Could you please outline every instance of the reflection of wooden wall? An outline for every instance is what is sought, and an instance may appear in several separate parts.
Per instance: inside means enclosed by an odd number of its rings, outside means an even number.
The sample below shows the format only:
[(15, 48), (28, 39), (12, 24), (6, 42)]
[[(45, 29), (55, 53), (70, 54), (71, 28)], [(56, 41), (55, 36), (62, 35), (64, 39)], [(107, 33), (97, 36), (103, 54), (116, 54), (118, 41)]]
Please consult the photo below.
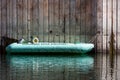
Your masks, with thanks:
[[(100, 79), (97, 80), (115, 80), (120, 79), (119, 73), (120, 71), (119, 72), (120, 66), (119, 59), (120, 53), (119, 55), (120, 45), (120, 0), (98, 0), (97, 5), (98, 5), (97, 8), (97, 30), (100, 31), (100, 34), (97, 40), (97, 49), (99, 50), (97, 50), (95, 66), (96, 68), (97, 74)], [(114, 46), (115, 50), (113, 58), (111, 58), (110, 53), (111, 49), (110, 51), (110, 41), (111, 31), (111, 27), (113, 27), (114, 39), (115, 41)], [(113, 11), (113, 16), (112, 13), (112, 9)], [(115, 66), (111, 66), (111, 64), (113, 65)], [(113, 4), (113, 8), (112, 6)], [(113, 63), (112, 61), (113, 59)], [(112, 70), (114, 71), (111, 71)], [(111, 79), (112, 78), (114, 79)]]
[(31, 37), (29, 36), (38, 36), (40, 40), (40, 41), (44, 41), (66, 42), (88, 42), (95, 33), (96, 27), (96, 0), (0, 0), (0, 28), (1, 36), (6, 36), (12, 38), (19, 39), (23, 37), (23, 38), (28, 39)]

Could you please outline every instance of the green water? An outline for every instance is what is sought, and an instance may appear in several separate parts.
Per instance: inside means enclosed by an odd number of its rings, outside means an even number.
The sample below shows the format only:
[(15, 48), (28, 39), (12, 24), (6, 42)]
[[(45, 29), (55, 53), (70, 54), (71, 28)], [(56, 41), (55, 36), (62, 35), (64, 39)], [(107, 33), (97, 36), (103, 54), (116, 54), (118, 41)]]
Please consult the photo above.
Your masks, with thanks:
[[(39, 54), (33, 55), (35, 54), (27, 55), (29, 54), (23, 55), (13, 55), (13, 54), (8, 56), (4, 55), (4, 54), (0, 56), (0, 80), (119, 80), (120, 78), (120, 62), (119, 64), (120, 58), (120, 54), (115, 54), (114, 62), (110, 62), (110, 55), (107, 53), (99, 52), (101, 53), (89, 53), (85, 55), (77, 54), (71, 54), (67, 53), (61, 54), (62, 53), (56, 54)], [(113, 65), (115, 66), (111, 66), (111, 64)]]
[(86, 55), (66, 55), (68, 56), (60, 55), (53, 56), (49, 55), (18, 55), (11, 55), (9, 59), (9, 63), (7, 63), (8, 67), (8, 74), (10, 79), (11, 77), (11, 80), (96, 80), (94, 76), (94, 58), (92, 56)]

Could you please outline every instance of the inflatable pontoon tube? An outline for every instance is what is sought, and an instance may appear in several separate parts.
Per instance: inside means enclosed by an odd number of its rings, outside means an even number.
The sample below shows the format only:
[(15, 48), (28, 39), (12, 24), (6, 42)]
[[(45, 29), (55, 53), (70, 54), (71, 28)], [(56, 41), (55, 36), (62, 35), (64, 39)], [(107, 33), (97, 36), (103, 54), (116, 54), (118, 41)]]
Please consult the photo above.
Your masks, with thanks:
[(90, 43), (54, 43), (40, 42), (42, 43), (34, 44), (27, 44), (13, 43), (7, 46), (6, 49), (7, 53), (22, 53), (25, 52), (23, 53), (28, 52), (63, 52), (78, 53), (86, 53), (90, 51), (94, 48), (94, 44)]

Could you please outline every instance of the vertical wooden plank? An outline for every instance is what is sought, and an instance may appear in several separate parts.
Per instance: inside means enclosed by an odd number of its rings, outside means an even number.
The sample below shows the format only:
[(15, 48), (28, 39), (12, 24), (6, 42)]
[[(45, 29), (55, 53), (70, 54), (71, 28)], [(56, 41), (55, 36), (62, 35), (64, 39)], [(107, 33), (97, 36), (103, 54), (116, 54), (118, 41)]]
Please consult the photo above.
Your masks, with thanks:
[(86, 1), (85, 0), (81, 0), (81, 42), (85, 42), (85, 14), (86, 4), (85, 6)]
[(60, 25), (60, 1), (62, 0), (58, 0), (58, 21), (59, 33), (59, 43), (60, 41), (60, 34), (61, 36), (60, 32), (61, 34)]
[[(28, 37), (27, 32), (28, 34), (27, 27), (27, 21), (28, 23), (27, 14), (28, 14), (27, 11), (27, 0), (23, 0), (22, 4), (23, 8), (23, 15), (22, 16), (23, 18), (22, 22), (23, 26), (22, 24), (23, 28), (22, 31), (23, 29), (23, 37), (25, 40), (29, 40), (28, 39), (27, 35)], [(14, 21), (16, 19), (15, 17)], [(16, 25), (16, 24), (17, 23), (13, 24)]]
[(54, 18), (54, 33), (55, 31), (54, 36), (54, 41), (57, 42), (59, 41), (59, 27), (58, 23), (59, 19), (58, 20), (59, 16), (58, 18), (59, 14), (58, 11), (59, 13), (58, 9), (59, 11), (59, 0), (54, 0), (54, 14), (53, 12)]
[(23, 4), (23, 0), (21, 0), (20, 3), (21, 4), (19, 8), (20, 8), (20, 18), (21, 16), (20, 21), (20, 25), (21, 29), (20, 27), (21, 31), (21, 37), (18, 38), (23, 38), (24, 33), (23, 35), (24, 30), (23, 21), (23, 11), (24, 7)]
[(10, 37), (13, 38), (13, 31), (14, 33), (13, 26), (13, 21), (14, 23), (13, 16), (13, 0), (10, 1), (10, 5), (9, 8), (10, 6), (9, 10), (10, 8), (9, 13), (9, 21), (10, 25), (9, 25)]
[(28, 19), (27, 23), (28, 35), (27, 33), (29, 42), (31, 40), (30, 36), (31, 38), (31, 27), (30, 29), (31, 23), (31, 11), (30, 13), (31, 5), (31, 0), (27, 0), (27, 21)]
[(52, 18), (53, 20), (52, 16), (53, 18), (52, 13), (53, 7), (52, 9), (53, 3), (53, 1), (51, 0), (49, 0), (48, 5), (49, 3), (48, 11), (49, 9), (48, 14), (49, 12), (48, 17), (48, 21), (49, 19), (48, 23), (49, 27), (48, 25), (49, 36), (48, 34), (49, 39), (48, 37), (49, 40), (47, 41), (52, 42), (53, 40), (53, 36), (52, 38), (53, 33), (52, 26), (52, 20), (53, 22)]
[(63, 35), (64, 37), (63, 31), (62, 33), (63, 21), (63, 16), (64, 18), (63, 14), (64, 16), (63, 11), (63, 7), (64, 9), (63, 5), (63, 1), (65, 0), (60, 0), (60, 13), (59, 17), (60, 21), (59, 20), (60, 26), (60, 42), (64, 42)]
[(55, 36), (57, 32), (56, 29), (56, 20), (55, 22), (56, 18), (56, 15), (55, 17), (56, 13), (54, 12), (56, 12), (55, 8), (56, 10), (56, 0), (53, 0), (52, 3), (52, 7), (51, 12), (52, 10), (51, 21), (52, 19), (51, 29), (53, 32), (52, 36), (53, 38), (53, 42), (56, 42), (56, 36)]
[(80, 25), (79, 24), (80, 27), (80, 34), (79, 32), (80, 38), (80, 42), (82, 42), (82, 4), (83, 0), (80, 0), (80, 16), (79, 14), (80, 18), (80, 21), (79, 19)]
[(24, 4), (23, 1), (25, 0), (21, 0), (21, 12), (20, 10), (21, 14), (21, 28), (22, 32), (21, 36), (23, 36), (19, 38), (24, 38), (24, 34), (25, 30), (24, 22), (23, 18), (24, 16), (23, 12), (25, 7), (24, 8)]
[(72, 13), (71, 11), (72, 15), (72, 29), (71, 27), (72, 31), (73, 43), (76, 43), (76, 18), (75, 20), (76, 12), (76, 0), (72, 0), (71, 2), (72, 8), (71, 6)]
[(16, 1), (17, 0), (12, 0), (12, 11), (13, 9), (12, 14), (12, 23), (13, 31), (12, 32), (13, 38), (17, 39), (17, 34), (15, 33), (17, 33), (16, 29), (17, 31), (17, 14), (16, 13), (17, 11), (16, 6), (17, 8)]
[(56, 10), (54, 9), (56, 9), (56, 5), (54, 4), (56, 4), (56, 0), (53, 0), (53, 26), (52, 30), (54, 31), (53, 36), (53, 42), (57, 41), (55, 40), (56, 38), (55, 34), (56, 36), (56, 27), (55, 14)]
[[(1, 31), (2, 33), (1, 21), (1, 16), (2, 18), (1, 13), (1, 8), (2, 4), (1, 6), (1, 0), (0, 1), (0, 40), (1, 38), (1, 33), (2, 35)], [(1, 39), (0, 42), (0, 47), (2, 44), (1, 43)], [(0, 50), (1, 52), (1, 48)]]
[[(95, 22), (94, 23), (95, 19), (94, 21), (95, 18), (95, 7), (96, 7), (94, 3), (97, 1), (91, 0), (89, 1), (88, 2), (87, 0), (86, 5), (88, 5), (86, 8), (86, 29), (87, 27), (86, 32), (86, 42), (88, 42), (95, 36), (92, 36), (93, 31), (92, 33), (92, 31), (96, 30), (93, 28), (92, 22), (92, 20), (94, 24)], [(94, 7), (94, 8), (92, 7), (93, 5)], [(92, 17), (93, 15), (94, 17), (94, 18)]]
[(80, 8), (79, 6), (80, 10), (80, 16), (79, 14), (80, 18), (79, 21), (80, 25), (79, 23), (80, 28), (79, 37), (80, 35), (79, 39), (81, 43), (82, 38), (81, 40), (82, 36), (81, 38), (81, 27), (82, 29), (81, 24), (81, 10), (82, 6), (81, 8), (82, 4), (81, 6), (82, 0), (80, 0)]
[(57, 13), (58, 11), (58, 16), (57, 14), (58, 20), (57, 24), (58, 28), (58, 35), (57, 33), (58, 38), (58, 42), (60, 42), (61, 31), (60, 28), (60, 7), (61, 3), (60, 5), (61, 0), (58, 0), (58, 5), (57, 3), (58, 7), (57, 9), (58, 9)]
[(1, 18), (2, 31), (0, 32), (2, 32), (2, 36), (7, 36), (6, 31), (6, 27), (7, 29), (6, 25), (7, 21), (6, 23), (7, 19), (7, 4), (6, 0), (2, 0), (1, 3), (2, 3), (1, 8), (2, 6), (1, 15), (2, 20)]
[(88, 1), (85, 0), (84, 2), (85, 4), (83, 5), (85, 5), (84, 9), (85, 7), (84, 11), (85, 17), (84, 30), (84, 42), (86, 42), (86, 35), (87, 37), (86, 33), (87, 27), (86, 28), (87, 24), (87, 21), (86, 23), (87, 17), (86, 18), (88, 10), (87, 12), (86, 10), (87, 6), (86, 6)]
[(30, 10), (30, 37), (34, 36), (34, 28), (35, 30), (34, 25), (33, 19), (34, 19), (33, 13), (34, 9), (34, 0), (30, 0), (30, 6), (29, 4)]
[[(90, 29), (89, 28), (90, 31), (89, 32), (91, 36), (90, 35), (90, 39), (92, 37), (93, 38), (94, 36), (94, 40), (93, 41), (94, 43), (97, 36), (99, 33), (98, 31), (97, 33), (97, 25), (96, 27), (97, 23), (97, 1), (93, 0), (91, 0), (90, 4), (91, 3), (90, 7), (91, 6), (92, 11), (90, 12), (91, 14), (90, 18), (91, 16), (91, 22), (90, 20), (91, 24), (91, 27), (89, 27)], [(91, 29), (92, 28), (94, 29)], [(88, 38), (88, 40), (89, 40), (89, 39)]]
[[(120, 39), (120, 17), (118, 17), (118, 40)], [(118, 0), (118, 16), (120, 16), (120, 1)], [(118, 47), (120, 50), (120, 45), (119, 40), (118, 43)]]
[(43, 21), (44, 19), (43, 24), (43, 28), (44, 40), (46, 43), (48, 40), (48, 0), (44, 0), (43, 3), (43, 9), (44, 7), (43, 12), (43, 19), (44, 17)]
[[(85, 8), (85, 34), (84, 32), (85, 36), (85, 42), (89, 42), (90, 38), (90, 36), (94, 37), (95, 33), (96, 23), (96, 16), (95, 9), (96, 5), (95, 7), (96, 1), (92, 0), (86, 1), (88, 0), (85, 0), (85, 5), (87, 5)], [(93, 20), (93, 24), (92, 22)], [(92, 17), (93, 16), (95, 17)], [(92, 23), (92, 24), (91, 25), (91, 23)]]
[(74, 26), (75, 22), (75, 1), (74, 0), (70, 0), (69, 4), (70, 2), (69, 10), (70, 8), (69, 13), (70, 13), (69, 16), (69, 21), (70, 31), (69, 35), (70, 33), (70, 41), (71, 43), (76, 41), (74, 41), (74, 37), (75, 33), (74, 35), (75, 31), (75, 24)]
[(69, 43), (71, 43), (71, 22), (70, 24), (71, 20), (70, 22), (71, 18), (71, 8), (70, 10), (71, 4), (71, 0), (68, 0), (69, 4), (68, 6), (69, 14), (68, 13), (69, 21), (68, 19), (69, 25), (68, 24), (69, 28), (69, 33), (68, 31), (69, 35), (68, 33), (69, 37)]
[(14, 38), (14, 34), (13, 21), (14, 23), (13, 17), (13, 13), (14, 15), (13, 10), (13, 0), (10, 1), (10, 5), (9, 8), (10, 6), (9, 10), (10, 8), (9, 13), (9, 19), (8, 19), (10, 23), (9, 27), (10, 33), (10, 38)]
[(22, 38), (22, 0), (17, 0), (17, 36), (18, 34), (17, 38), (19, 39)]
[[(112, 19), (111, 12), (111, 0), (108, 0), (108, 35), (109, 33), (108, 38), (108, 42), (110, 38), (110, 36), (109, 38), (111, 31), (111, 23)], [(109, 44), (108, 45), (109, 47)]]
[(21, 0), (21, 12), (20, 10), (21, 14), (21, 18), (20, 22), (21, 26), (20, 24), (21, 28), (21, 31), (22, 33), (20, 38), (23, 38), (24, 36), (24, 31), (25, 29), (23, 25), (23, 8), (24, 10), (23, 0)]
[(16, 0), (16, 28), (17, 40), (18, 38), (18, 6), (17, 3), (18, 5), (18, 0)]
[(72, 24), (73, 22), (72, 27), (72, 31), (73, 43), (76, 43), (76, 18), (75, 20), (76, 12), (76, 0), (72, 0), (71, 2), (72, 8), (71, 6), (72, 10)]
[(51, 21), (52, 19), (52, 24), (51, 28), (53, 32), (52, 37), (53, 35), (53, 42), (55, 42), (55, 14), (54, 16), (55, 12), (55, 6), (54, 8), (55, 4), (55, 0), (53, 0), (52, 3), (52, 17)]
[(7, 31), (6, 29), (8, 38), (10, 35), (10, 19), (9, 21), (10, 13), (10, 2), (11, 4), (10, 0), (7, 0)]
[(67, 37), (69, 44), (70, 42), (70, 0), (65, 1), (67, 2), (67, 29), (68, 27), (67, 34), (68, 36)]
[(64, 25), (65, 23), (65, 42), (68, 43), (69, 41), (69, 0), (64, 0), (64, 16), (65, 20)]
[[(84, 7), (85, 9), (84, 9), (84, 16), (85, 16), (85, 20), (84, 20), (84, 42), (87, 42), (87, 36), (89, 35), (87, 34), (87, 29), (89, 29), (89, 27), (87, 27), (87, 25), (89, 22), (87, 22), (87, 18), (88, 18), (87, 14), (89, 11), (87, 11), (87, 8), (89, 6), (89, 1), (85, 0), (84, 3), (85, 6)], [(87, 4), (88, 3), (88, 4)], [(87, 5), (87, 6), (86, 6)]]
[(38, 24), (38, 9), (39, 3), (38, 5), (38, 0), (33, 0), (32, 5), (32, 11), (31, 9), (32, 17), (32, 27), (31, 25), (32, 29), (32, 33), (33, 32), (32, 36), (37, 36), (37, 38), (39, 34), (37, 33), (39, 32), (38, 27), (39, 27)]
[(41, 41), (40, 38), (41, 40), (40, 35), (40, 10), (39, 9), (40, 5), (39, 4), (40, 0), (38, 0), (38, 32), (39, 36), (38, 34), (39, 41)]
[(70, 0), (69, 4), (70, 3), (69, 9), (70, 8), (69, 12), (70, 12), (69, 16), (70, 15), (69, 17), (70, 21), (69, 20), (70, 25), (69, 23), (70, 27), (70, 42), (74, 43), (76, 39), (76, 0)]
[[(118, 54), (119, 56), (118, 51), (118, 42), (119, 44), (118, 39), (118, 0), (116, 0), (116, 69), (118, 69)], [(115, 75), (116, 79), (117, 80), (118, 80), (118, 72), (116, 72), (116, 77)]]
[(53, 0), (52, 3), (52, 19), (53, 17), (52, 22), (52, 27), (53, 35), (52, 33), (53, 38), (53, 42), (55, 42), (55, 35), (56, 31), (55, 26), (55, 6), (54, 8), (55, 4), (55, 0)]
[(40, 39), (39, 36), (39, 0), (37, 0), (37, 1), (36, 5), (37, 3), (36, 9), (37, 7), (36, 12), (36, 26), (37, 24), (36, 29), (37, 33), (36, 33), (38, 38)]
[(65, 39), (66, 35), (66, 27), (65, 29), (66, 25), (66, 21), (65, 8), (65, 0), (63, 0), (62, 4), (63, 2), (63, 7), (62, 12), (63, 10), (62, 22), (62, 27), (63, 39), (64, 44), (66, 41)]
[[(107, 0), (103, 0), (104, 4), (103, 2), (103, 8), (104, 6), (103, 11), (103, 24), (104, 28), (103, 31), (103, 35), (104, 37), (103, 36), (104, 44), (106, 44), (106, 40), (107, 30), (107, 9), (108, 11), (107, 6), (108, 8), (107, 4)], [(106, 45), (104, 45), (103, 47), (105, 50), (106, 46)]]
[(76, 22), (76, 42), (80, 42), (80, 0), (76, 0), (76, 8), (75, 6), (76, 10), (75, 20)]
[[(105, 1), (107, 2), (103, 3), (103, 8), (104, 6), (103, 11), (103, 28), (104, 28), (103, 31), (104, 29), (103, 34), (105, 37), (104, 39), (106, 39), (106, 41), (104, 41), (106, 45), (105, 44), (106, 48), (105, 46), (106, 52), (107, 54), (108, 48), (108, 44), (107, 46), (108, 40), (108, 17), (107, 19), (108, 15), (108, 0)], [(105, 25), (107, 27), (104, 27)], [(106, 14), (105, 15), (105, 13), (106, 13)], [(106, 56), (106, 58), (107, 58), (107, 57)]]
[(96, 51), (98, 51), (101, 49), (103, 48), (99, 45), (103, 42), (102, 41), (101, 38), (100, 38), (102, 34), (102, 18), (101, 20), (102, 16), (102, 5), (101, 7), (102, 1), (98, 0), (97, 3), (97, 31), (100, 31), (100, 34), (98, 35), (97, 42), (98, 43), (97, 47), (99, 50)]
[(39, 38), (42, 43), (44, 41), (43, 37), (44, 39), (43, 35), (44, 37), (43, 32), (43, 0), (39, 0), (39, 36), (40, 34)]
[(1, 28), (2, 30), (1, 24), (2, 12), (2, 0), (0, 0), (0, 39), (1, 37), (1, 30), (2, 32)]
[(69, 1), (69, 7), (68, 5), (69, 11), (69, 15), (68, 13), (69, 17), (69, 43), (71, 43), (71, 0), (67, 0)]
[[(7, 23), (7, 1), (5, 0), (4, 1), (2, 0), (1, 3), (2, 3), (1, 8), (2, 8), (1, 11), (1, 22), (2, 30), (1, 28), (2, 32), (1, 30), (1, 36), (2, 36), (6, 37), (7, 35), (7, 26), (8, 28)], [(3, 41), (3, 45), (4, 47), (7, 43), (7, 41)], [(4, 48), (2, 48), (3, 50), (1, 51), (4, 51)]]

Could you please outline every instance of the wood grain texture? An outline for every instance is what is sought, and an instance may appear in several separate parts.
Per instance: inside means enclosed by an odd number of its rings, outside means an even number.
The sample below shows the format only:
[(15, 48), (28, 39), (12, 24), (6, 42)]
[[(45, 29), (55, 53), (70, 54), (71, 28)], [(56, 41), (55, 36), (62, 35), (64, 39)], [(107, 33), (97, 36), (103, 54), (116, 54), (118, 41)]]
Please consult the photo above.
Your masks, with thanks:
[[(28, 33), (27, 28), (28, 30), (27, 25), (28, 20), (27, 17), (27, 0), (23, 0), (22, 5), (23, 3), (23, 11), (22, 15), (23, 19), (22, 18), (23, 30), (22, 28), (23, 32), (23, 37), (24, 39), (28, 39), (27, 34)], [(15, 19), (17, 18), (15, 17), (14, 17)], [(14, 26), (16, 24), (15, 22)], [(14, 8), (14, 10), (15, 10), (15, 9)]]
[(7, 36), (12, 38), (19, 39), (24, 38), (30, 41), (30, 37), (33, 36), (37, 36), (40, 40), (42, 42), (88, 42), (95, 34), (96, 27), (97, 23), (97, 12), (94, 10), (96, 9), (94, 0), (88, 0), (90, 1), (84, 0), (5, 0), (1, 0), (2, 5), (1, 6), (1, 22), (0, 20), (2, 27), (2, 34), (3, 36)]
[[(0, 0), (0, 39), (1, 39), (2, 33), (2, 26), (1, 22), (2, 18), (2, 1)], [(2, 41), (0, 40), (0, 45), (2, 45)], [(0, 51), (2, 51), (1, 48)]]
[(0, 35), (5, 36), (7, 36), (7, 32), (6, 34), (7, 30), (7, 26), (6, 28), (7, 24), (6, 26), (7, 22), (7, 16), (6, 18), (7, 14), (7, 0), (2, 0), (1, 3), (1, 20), (2, 32), (1, 30), (2, 34)]
[(43, 21), (44, 17), (43, 16), (44, 13), (43, 12), (43, 1), (45, 0), (39, 0), (39, 11), (38, 9), (39, 13), (39, 38), (42, 43), (44, 41), (43, 28), (44, 28), (43, 23), (44, 19)]

